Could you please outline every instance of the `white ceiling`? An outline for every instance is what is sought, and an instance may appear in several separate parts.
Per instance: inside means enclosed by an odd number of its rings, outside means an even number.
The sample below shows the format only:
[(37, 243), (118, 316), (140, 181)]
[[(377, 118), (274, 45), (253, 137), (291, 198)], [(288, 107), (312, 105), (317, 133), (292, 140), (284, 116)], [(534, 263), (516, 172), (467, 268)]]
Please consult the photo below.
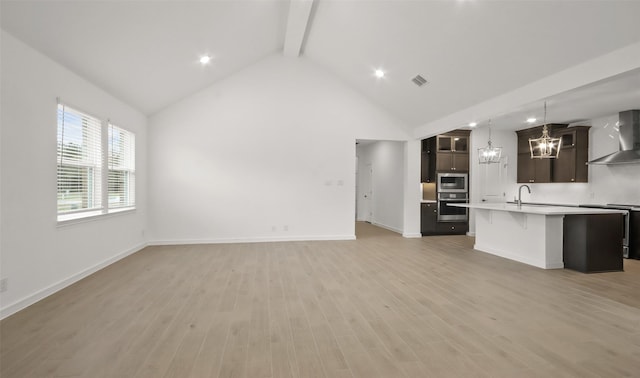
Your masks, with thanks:
[[(282, 50), (289, 6), (285, 1), (200, 1), (196, 2), (156, 1), (6, 1), (1, 2), (1, 24), (3, 29), (119, 98), (147, 114), (151, 114), (248, 66), (265, 57)], [(199, 62), (199, 56), (210, 54), (213, 59), (210, 66), (202, 67)]]
[[(416, 1), (337, 1), (315, 0), (301, 55), (331, 72), (375, 103), (387, 109), (412, 126), (420, 126), (578, 64), (640, 41), (640, 1), (486, 1), (482, 0)], [(3, 29), (147, 114), (151, 114), (274, 53), (283, 53), (290, 1), (203, 1), (199, 2), (153, 1), (3, 1), (1, 5), (1, 25)], [(549, 100), (587, 106), (591, 113), (570, 114), (571, 119), (582, 119), (622, 110), (618, 104), (637, 97), (638, 75), (636, 71), (623, 79), (615, 78), (592, 87)], [(534, 112), (541, 102), (514, 109), (514, 117)], [(200, 67), (197, 57), (206, 53), (215, 57), (210, 67)], [(419, 88), (409, 80), (418, 73), (430, 83)], [(504, 114), (496, 116), (496, 125), (514, 123)], [(374, 68), (383, 68), (387, 74), (382, 80), (372, 76)], [(549, 114), (560, 115), (554, 103)]]
[[(616, 76), (547, 98), (547, 123), (576, 124), (589, 125), (590, 120), (598, 117), (615, 114), (625, 110), (640, 109), (640, 68)], [(511, 110), (505, 114), (496, 114), (491, 120), (491, 128), (501, 130), (519, 130), (533, 126), (526, 123), (526, 118), (533, 117), (537, 120), (533, 125), (542, 125), (544, 121), (544, 101), (538, 101)], [(489, 120), (480, 120), (478, 127), (487, 126)]]
[[(333, 2), (321, 1), (315, 14), (304, 53), (380, 104), (384, 106), (414, 126), (437, 119), (559, 71), (640, 40), (640, 2), (569, 1), (381, 1)], [(385, 79), (377, 81), (372, 78), (373, 67), (382, 67), (388, 71)], [(417, 87), (409, 80), (419, 73), (429, 81), (428, 85)]]

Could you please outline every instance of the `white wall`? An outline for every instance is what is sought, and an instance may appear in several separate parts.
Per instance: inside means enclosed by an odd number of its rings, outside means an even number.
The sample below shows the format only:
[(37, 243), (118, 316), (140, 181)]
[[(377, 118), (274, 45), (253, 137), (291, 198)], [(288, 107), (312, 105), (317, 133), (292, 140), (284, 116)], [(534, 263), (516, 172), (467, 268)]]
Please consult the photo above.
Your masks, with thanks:
[(422, 142), (418, 138), (417, 140), (410, 140), (405, 143), (404, 156), (404, 213), (403, 217), (404, 223), (403, 236), (411, 238), (422, 238), (420, 219), (422, 193), (421, 178), (421, 152)]
[(157, 243), (221, 242), (242, 241), (316, 239), (348, 239), (354, 237), (355, 179), (355, 139), (406, 140), (409, 135), (402, 123), (303, 58), (292, 59), (274, 55), (158, 113), (150, 119), (149, 136), (149, 158), (153, 163), (149, 175), (152, 242)]
[(500, 202), (509, 201), (513, 199), (512, 191), (517, 179), (517, 134), (513, 131), (509, 131), (491, 130), (491, 136), (492, 146), (497, 147), (502, 147), (502, 155), (500, 164), (479, 164), (478, 155), (478, 148), (486, 147), (489, 139), (489, 130), (485, 127), (480, 127), (473, 130), (470, 137), (470, 195), (472, 201), (477, 201)]
[[(371, 223), (403, 234), (404, 194), (404, 151), (406, 143), (390, 141), (379, 141), (374, 143), (358, 146), (356, 150), (358, 158), (358, 172), (363, 172), (370, 164), (373, 171), (371, 183), (373, 196), (371, 197), (370, 204), (373, 216)], [(363, 187), (366, 185), (359, 181), (357, 196), (358, 220), (366, 219), (366, 214), (362, 213), (363, 207), (361, 203), (364, 197)], [(359, 175), (359, 180), (364, 176)]]
[[(104, 265), (144, 246), (143, 232), (146, 219), (146, 117), (112, 96), (37, 52), (3, 31), (1, 38), (1, 186), (1, 254), (0, 277), (8, 279), (8, 290), (0, 296), (1, 316), (6, 316), (77, 280)], [(56, 202), (56, 161), (57, 105), (56, 96), (81, 110), (100, 117), (108, 117), (115, 123), (136, 133), (137, 149), (136, 161), (137, 210), (133, 213), (115, 215), (85, 223), (57, 227)]]
[[(513, 192), (518, 189), (516, 185), (517, 177), (517, 134), (513, 131), (492, 130), (489, 136), (489, 128), (480, 127), (472, 130), (470, 138), (470, 202), (504, 202), (513, 200)], [(478, 155), (478, 148), (486, 147), (491, 136), (492, 146), (497, 147), (502, 147), (502, 155), (500, 164), (479, 164)], [(469, 234), (475, 234), (475, 220), (474, 211), (470, 209), (469, 224)]]

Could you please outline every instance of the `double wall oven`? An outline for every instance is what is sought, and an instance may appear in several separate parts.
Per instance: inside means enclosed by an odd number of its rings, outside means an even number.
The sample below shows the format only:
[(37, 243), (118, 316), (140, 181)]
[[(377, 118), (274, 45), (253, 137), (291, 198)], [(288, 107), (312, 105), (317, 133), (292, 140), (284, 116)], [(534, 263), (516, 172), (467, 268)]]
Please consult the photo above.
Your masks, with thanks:
[(468, 203), (468, 173), (437, 173), (437, 222), (466, 222), (468, 219), (468, 208), (449, 206), (449, 204), (460, 203)]

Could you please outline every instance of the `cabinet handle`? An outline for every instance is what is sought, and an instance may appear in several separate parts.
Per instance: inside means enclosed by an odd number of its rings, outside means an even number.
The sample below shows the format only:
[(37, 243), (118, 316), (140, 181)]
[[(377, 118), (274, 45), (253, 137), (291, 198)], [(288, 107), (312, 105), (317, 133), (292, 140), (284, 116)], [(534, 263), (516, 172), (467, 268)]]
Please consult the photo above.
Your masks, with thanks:
[(533, 180), (529, 180), (530, 183), (533, 183), (535, 181)]
[(454, 230), (455, 230), (455, 226), (452, 226), (451, 229)]
[(433, 209), (435, 210), (432, 212), (437, 213), (437, 210)]
[(573, 178), (570, 180), (573, 182), (576, 180)]

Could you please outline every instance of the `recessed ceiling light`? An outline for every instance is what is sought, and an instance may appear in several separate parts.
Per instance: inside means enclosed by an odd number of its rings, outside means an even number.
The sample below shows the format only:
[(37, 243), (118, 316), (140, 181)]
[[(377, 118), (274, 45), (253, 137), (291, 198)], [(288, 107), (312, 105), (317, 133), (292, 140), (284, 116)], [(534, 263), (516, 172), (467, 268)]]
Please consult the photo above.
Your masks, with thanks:
[(470, 127), (474, 127), (477, 126), (477, 123), (475, 122), (471, 122), (468, 124)]
[(210, 63), (211, 59), (211, 57), (207, 55), (203, 55), (205, 56), (201, 56), (199, 61), (202, 65), (206, 65)]
[(385, 72), (381, 69), (376, 69), (374, 73), (377, 78), (383, 78), (385, 76)]
[(536, 122), (537, 119), (532, 117), (529, 118), (525, 121), (528, 123), (532, 123)]

